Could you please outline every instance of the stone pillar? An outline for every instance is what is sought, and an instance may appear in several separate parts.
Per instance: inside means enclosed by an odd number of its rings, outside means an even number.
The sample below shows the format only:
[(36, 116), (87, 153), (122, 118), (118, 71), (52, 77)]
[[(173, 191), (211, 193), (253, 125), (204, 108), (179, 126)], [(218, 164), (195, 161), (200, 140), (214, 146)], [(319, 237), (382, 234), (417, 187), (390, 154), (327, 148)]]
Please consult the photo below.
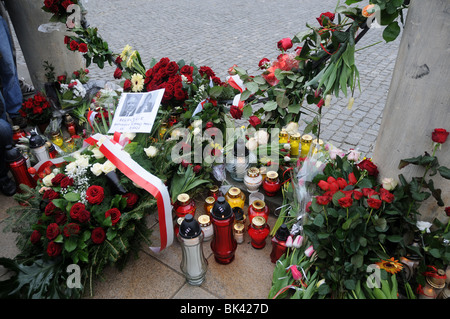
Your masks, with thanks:
[(74, 71), (84, 67), (84, 60), (79, 52), (72, 52), (67, 49), (64, 43), (64, 32), (55, 31), (50, 33), (43, 33), (37, 30), (41, 24), (49, 23), (51, 14), (44, 12), (41, 8), (43, 5), (43, 0), (7, 0), (5, 3), (21, 48), (30, 74), (31, 80), (37, 91), (44, 89), (45, 77), (44, 61), (47, 61), (55, 67), (55, 74), (57, 76), (66, 72), (70, 74)]
[[(422, 176), (424, 171), (421, 167), (411, 165), (399, 170), (398, 165), (401, 159), (423, 155), (425, 151), (432, 153), (432, 146), (431, 133), (436, 128), (444, 128), (450, 132), (450, 78), (449, 74), (450, 66), (450, 50), (448, 46), (450, 42), (450, 2), (446, 0), (412, 0), (407, 15), (406, 24), (403, 32), (396, 63), (378, 137), (376, 143), (373, 159), (378, 166), (382, 177), (390, 177), (397, 178), (401, 172), (408, 182), (412, 177)], [(444, 211), (444, 207), (439, 207), (431, 196), (421, 207), (421, 220), (430, 221), (436, 217), (443, 221), (447, 221)], [(450, 206), (450, 181), (444, 179), (438, 174), (433, 179), (435, 187), (442, 189), (442, 196), (445, 206)], [(450, 138), (437, 153), (440, 164), (450, 168)]]

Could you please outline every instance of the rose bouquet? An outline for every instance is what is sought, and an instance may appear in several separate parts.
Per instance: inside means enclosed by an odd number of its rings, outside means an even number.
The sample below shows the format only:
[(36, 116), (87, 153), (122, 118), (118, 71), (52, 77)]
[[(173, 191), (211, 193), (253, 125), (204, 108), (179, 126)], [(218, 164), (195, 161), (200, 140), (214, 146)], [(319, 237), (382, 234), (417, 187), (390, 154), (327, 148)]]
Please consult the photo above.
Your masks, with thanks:
[[(24, 193), (18, 195), (18, 200), (25, 205), (14, 208), (10, 218), (11, 225), (18, 233), (21, 252), (14, 266), (20, 268), (33, 267), (36, 275), (46, 280), (23, 280), (20, 271), (10, 281), (14, 288), (7, 292), (10, 295), (40, 298), (71, 298), (80, 297), (86, 292), (93, 293), (92, 287), (93, 279), (100, 275), (104, 267), (110, 264), (120, 266), (132, 253), (136, 253), (143, 241), (150, 245), (149, 236), (150, 232), (145, 223), (144, 217), (156, 206), (156, 200), (144, 190), (139, 188), (127, 178), (99, 151), (97, 146), (91, 146), (65, 158), (66, 162), (63, 166), (56, 168), (42, 179), (35, 190), (24, 187)], [(67, 276), (66, 268), (72, 264), (80, 266), (81, 289), (68, 289), (65, 281)]]
[(52, 14), (52, 16), (50, 20), (52, 22), (60, 22), (65, 24), (67, 22), (67, 18), (69, 15), (68, 11), (67, 13), (67, 9), (70, 5), (74, 4), (78, 5), (80, 1), (76, 0), (45, 0), (42, 9), (44, 11)]
[(61, 75), (57, 77), (57, 92), (59, 99), (60, 104), (62, 109), (73, 108), (79, 106), (83, 102), (86, 97), (87, 92), (84, 86), (89, 80), (88, 73), (89, 75), (89, 69), (81, 69), (73, 72), (70, 78), (65, 74)]
[(47, 99), (44, 93), (38, 92), (34, 97), (30, 98), (23, 103), (19, 113), (28, 120), (31, 124), (35, 125), (44, 124), (49, 122), (53, 114), (50, 102)]

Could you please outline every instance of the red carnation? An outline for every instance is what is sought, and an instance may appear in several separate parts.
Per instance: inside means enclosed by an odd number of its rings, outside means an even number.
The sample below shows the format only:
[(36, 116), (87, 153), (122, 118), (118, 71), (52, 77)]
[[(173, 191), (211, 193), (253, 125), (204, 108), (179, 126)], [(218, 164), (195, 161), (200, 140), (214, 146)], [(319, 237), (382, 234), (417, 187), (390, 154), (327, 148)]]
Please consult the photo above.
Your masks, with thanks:
[(80, 43), (78, 47), (78, 51), (82, 53), (84, 53), (88, 52), (88, 48), (87, 44), (83, 43)]
[(53, 241), (49, 243), (47, 247), (47, 252), (48, 256), (53, 257), (59, 256), (61, 253), (62, 249), (62, 245), (54, 242), (55, 241)]
[(60, 233), (59, 225), (55, 223), (52, 223), (48, 225), (46, 232), (46, 237), (50, 240), (52, 240), (56, 238)]
[(95, 204), (99, 204), (103, 201), (104, 197), (104, 191), (102, 187), (101, 186), (93, 185), (89, 187), (86, 192), (86, 198), (89, 203), (95, 205)]
[(91, 238), (93, 242), (93, 243), (97, 244), (101, 244), (105, 240), (106, 236), (104, 229), (100, 227), (97, 227), (92, 231)]
[(291, 48), (292, 48), (293, 44), (291, 39), (289, 38), (284, 38), (279, 41), (278, 40), (277, 47), (282, 51), (286, 51)]
[(78, 224), (74, 223), (70, 223), (66, 225), (65, 225), (63, 229), (63, 233), (65, 237), (70, 237), (76, 235), (78, 235), (80, 231), (80, 227)]
[(368, 198), (367, 203), (369, 207), (375, 209), (379, 209), (381, 207), (382, 201), (378, 199), (374, 198), (370, 197), (372, 198)]
[(256, 116), (250, 116), (249, 121), (250, 124), (254, 127), (255, 127), (260, 124), (261, 124), (261, 120)]
[(38, 243), (40, 241), (41, 237), (41, 235), (39, 231), (35, 230), (34, 230), (31, 235), (30, 238), (31, 243), (34, 244)]
[(445, 129), (441, 128), (436, 128), (432, 133), (432, 140), (437, 143), (441, 144), (445, 143), (446, 140), (449, 134)]
[(120, 220), (121, 212), (116, 208), (112, 208), (105, 212), (105, 218), (111, 217), (112, 225), (114, 225)]

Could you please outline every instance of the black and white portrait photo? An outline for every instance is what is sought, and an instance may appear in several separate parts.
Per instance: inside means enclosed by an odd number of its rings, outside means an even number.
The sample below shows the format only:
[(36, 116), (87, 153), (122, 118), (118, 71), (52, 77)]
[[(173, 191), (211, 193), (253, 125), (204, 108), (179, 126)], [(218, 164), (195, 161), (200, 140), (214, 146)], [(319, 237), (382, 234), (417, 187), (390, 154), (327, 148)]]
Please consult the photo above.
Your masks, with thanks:
[(120, 114), (121, 117), (129, 117), (134, 115), (137, 109), (143, 95), (144, 94), (139, 94), (136, 93), (132, 94), (127, 94), (124, 102), (121, 109)]

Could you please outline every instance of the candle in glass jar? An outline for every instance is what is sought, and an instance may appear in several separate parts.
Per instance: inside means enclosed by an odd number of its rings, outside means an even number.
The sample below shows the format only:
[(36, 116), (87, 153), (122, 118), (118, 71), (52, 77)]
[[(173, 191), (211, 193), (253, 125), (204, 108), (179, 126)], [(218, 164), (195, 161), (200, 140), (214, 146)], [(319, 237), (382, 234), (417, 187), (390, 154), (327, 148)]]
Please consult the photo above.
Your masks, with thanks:
[(208, 241), (212, 239), (214, 233), (213, 231), (213, 227), (211, 223), (210, 216), (206, 215), (202, 215), (198, 217), (198, 222), (203, 232), (204, 237), (203, 239), (204, 241)]
[(281, 186), (281, 184), (278, 177), (278, 173), (274, 171), (269, 171), (266, 176), (265, 180), (263, 182), (263, 188), (265, 192), (266, 196), (267, 196), (271, 197), (276, 195), (276, 193), (280, 190)]
[(244, 183), (246, 186), (249, 193), (256, 192), (259, 188), (262, 183), (262, 177), (260, 174), (259, 169), (255, 167), (252, 167), (248, 169), (247, 174), (244, 178)]
[(243, 243), (244, 239), (244, 228), (245, 228), (244, 224), (240, 223), (236, 223), (235, 225), (234, 223), (234, 236), (236, 240), (237, 243), (239, 244)]
[(225, 196), (226, 201), (228, 202), (231, 207), (231, 208), (236, 207), (244, 208), (246, 196), (245, 195), (239, 188), (235, 187), (231, 187), (228, 191)]
[(210, 215), (212, 207), (213, 207), (216, 200), (214, 197), (210, 196), (208, 196), (205, 200), (204, 206), (205, 212), (208, 215)]
[(251, 244), (253, 248), (260, 249), (264, 248), (266, 244), (266, 239), (269, 235), (270, 229), (269, 225), (265, 221), (264, 217), (260, 216), (255, 216), (257, 217), (254, 217), (248, 231), (249, 235), (251, 238)]
[(289, 136), (287, 132), (288, 131), (283, 130), (281, 132), (280, 130), (279, 137), (279, 144), (285, 144), (289, 142)]
[(294, 133), (294, 134), (290, 136), (290, 145), (291, 149), (290, 150), (290, 154), (291, 156), (295, 157), (299, 156), (300, 142), (300, 133)]
[(312, 140), (312, 136), (310, 135), (303, 135), (301, 139), (301, 150), (300, 157), (304, 158), (304, 157), (308, 156), (311, 146)]
[(184, 217), (188, 214), (195, 216), (196, 206), (195, 207), (195, 202), (191, 199), (189, 195), (185, 193), (181, 193), (183, 194), (178, 195), (174, 207), (173, 207), (177, 217)]

